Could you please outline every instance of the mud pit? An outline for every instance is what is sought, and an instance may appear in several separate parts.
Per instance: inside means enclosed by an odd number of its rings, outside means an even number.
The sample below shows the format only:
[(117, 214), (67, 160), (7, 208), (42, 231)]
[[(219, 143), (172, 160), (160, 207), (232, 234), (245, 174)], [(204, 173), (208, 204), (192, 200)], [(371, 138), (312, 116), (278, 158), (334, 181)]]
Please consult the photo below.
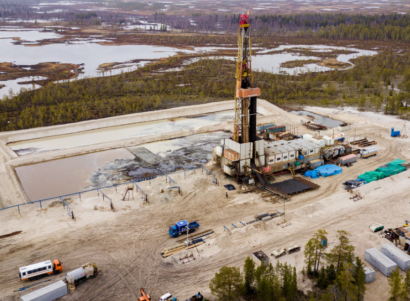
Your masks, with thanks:
[[(77, 220), (73, 222), (66, 214), (66, 209), (59, 203), (44, 205), (42, 210), (36, 205), (21, 206), (21, 213), (14, 209), (0, 211), (0, 234), (23, 230), (20, 235), (0, 240), (1, 269), (0, 298), (4, 300), (17, 300), (21, 294), (11, 292), (21, 286), (17, 273), (17, 267), (42, 260), (58, 258), (63, 262), (65, 270), (69, 271), (88, 261), (94, 261), (103, 271), (98, 277), (79, 286), (74, 295), (65, 296), (62, 300), (137, 300), (139, 296), (138, 288), (143, 287), (155, 299), (167, 292), (184, 300), (200, 290), (209, 300), (216, 300), (210, 294), (208, 286), (209, 281), (222, 265), (242, 266), (245, 258), (255, 251), (261, 250), (268, 254), (274, 249), (294, 242), (303, 246), (317, 229), (326, 229), (329, 233), (329, 246), (334, 245), (336, 230), (343, 229), (349, 231), (357, 253), (363, 260), (365, 248), (376, 247), (388, 242), (367, 228), (375, 222), (382, 222), (386, 228), (401, 225), (408, 216), (410, 198), (409, 183), (410, 171), (405, 172), (358, 188), (364, 198), (357, 202), (349, 201), (350, 194), (343, 190), (341, 183), (354, 178), (365, 171), (372, 170), (396, 158), (410, 160), (410, 139), (394, 139), (389, 136), (390, 126), (402, 127), (403, 122), (390, 117), (368, 114), (364, 116), (351, 111), (339, 111), (333, 115), (334, 110), (307, 108), (311, 111), (353, 124), (352, 130), (345, 133), (347, 137), (366, 134), (369, 139), (378, 141), (379, 156), (366, 160), (360, 160), (349, 168), (344, 168), (341, 175), (313, 180), (322, 187), (318, 190), (295, 196), (286, 205), (286, 218), (292, 224), (284, 228), (276, 226), (283, 218), (274, 219), (265, 223), (255, 223), (235, 230), (231, 224), (239, 225), (239, 221), (248, 222), (256, 213), (273, 211), (283, 208), (283, 203), (269, 202), (257, 192), (243, 194), (241, 188), (215, 168), (213, 171), (220, 182), (220, 187), (212, 183), (212, 176), (204, 174), (199, 170), (187, 172), (186, 180), (183, 173), (170, 176), (182, 190), (182, 196), (174, 189), (170, 189), (164, 177), (137, 184), (148, 196), (149, 204), (144, 204), (141, 192), (134, 191), (133, 197), (126, 201), (121, 201), (126, 186), (104, 190), (107, 195), (112, 198), (116, 212), (110, 210), (108, 201), (95, 192), (84, 195), (81, 200), (74, 198), (67, 201)], [(164, 259), (158, 254), (161, 250), (176, 243), (168, 234), (169, 225), (181, 219), (196, 220), (201, 225), (200, 230), (214, 229), (215, 233), (208, 238), (205, 244), (191, 251), (197, 260), (181, 265), (179, 258), (192, 254), (189, 250)], [(25, 200), (18, 185), (13, 184), (15, 177), (9, 170), (10, 166), (24, 162), (53, 158), (59, 155), (78, 152), (82, 149), (58, 151), (12, 158), (2, 142), (0, 150), (1, 201), (7, 201), (8, 196), (12, 196), (21, 203)], [(271, 122), (293, 122), (297, 125), (303, 117), (282, 111), (275, 106), (259, 101), (266, 114), (263, 118)], [(366, 300), (388, 300), (388, 279), (376, 271), (376, 281), (367, 286)], [(299, 288), (308, 290), (311, 285), (309, 281), (302, 282), (303, 250), (277, 259), (297, 266)], [(229, 199), (225, 198), (225, 184), (233, 184), (238, 190), (229, 193)], [(65, 275), (51, 276), (53, 280), (62, 279)], [(277, 180), (284, 180), (291, 177), (282, 175)], [(310, 132), (299, 127), (299, 133)], [(231, 231), (223, 231), (223, 226), (227, 226)]]

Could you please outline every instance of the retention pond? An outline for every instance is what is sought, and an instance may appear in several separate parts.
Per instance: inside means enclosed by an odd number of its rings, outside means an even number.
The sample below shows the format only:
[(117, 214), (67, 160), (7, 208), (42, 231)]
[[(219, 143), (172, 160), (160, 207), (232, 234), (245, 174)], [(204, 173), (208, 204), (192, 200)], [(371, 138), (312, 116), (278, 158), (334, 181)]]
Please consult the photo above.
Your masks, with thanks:
[(221, 132), (201, 134), (170, 140), (146, 144), (126, 149), (118, 149), (61, 159), (47, 162), (17, 167), (16, 172), (28, 197), (32, 201), (79, 192), (89, 189), (98, 188), (173, 172), (179, 170), (197, 168), (208, 162), (212, 157), (212, 148), (220, 143), (220, 139), (230, 137), (231, 133)]
[(319, 124), (323, 125), (327, 127), (332, 128), (336, 127), (342, 124), (343, 124), (343, 122), (338, 120), (333, 119), (307, 111), (292, 111), (290, 112), (301, 116), (311, 116), (313, 119), (313, 121)]

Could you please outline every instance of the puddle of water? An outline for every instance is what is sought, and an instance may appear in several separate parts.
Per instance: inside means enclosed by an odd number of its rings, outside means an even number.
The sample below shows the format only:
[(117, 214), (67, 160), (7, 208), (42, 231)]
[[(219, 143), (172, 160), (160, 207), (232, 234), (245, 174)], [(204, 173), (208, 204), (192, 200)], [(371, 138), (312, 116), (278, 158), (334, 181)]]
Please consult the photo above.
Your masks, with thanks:
[(24, 82), (42, 80), (47, 79), (46, 77), (38, 76), (31, 76), (27, 77), (24, 77), (12, 80), (4, 81), (0, 81), (0, 85), (4, 85), (6, 86), (0, 89), (0, 94), (1, 96), (7, 94), (9, 94), (10, 90), (13, 92), (20, 91), (21, 88), (24, 88), (32, 90), (36, 89), (40, 87), (40, 85), (32, 83), (30, 84), (20, 84), (18, 83)]
[(301, 116), (306, 116), (308, 115), (316, 117), (313, 120), (313, 121), (322, 125), (332, 128), (336, 127), (344, 123), (341, 121), (336, 120), (320, 115), (307, 111), (292, 111), (290, 112)]
[[(10, 28), (10, 29), (6, 31), (2, 28), (0, 32), (0, 39), (12, 38), (13, 37), (19, 37), (21, 41), (22, 40), (27, 41), (32, 41), (30, 42), (46, 39), (53, 39), (61, 37), (61, 36), (52, 31), (47, 32), (34, 30), (22, 30), (18, 28), (12, 29), (14, 28)], [(15, 46), (16, 48), (16, 45), (12, 44), (10, 40), (3, 40), (5, 41), (0, 41), (1, 45), (1, 47), (5, 46), (5, 44), (11, 44), (11, 46)], [(3, 57), (6, 53), (2, 53), (2, 62), (3, 61), (7, 61), (3, 59)], [(30, 51), (31, 47), (27, 50)], [(15, 31), (10, 31), (13, 30)]]
[(29, 199), (32, 201), (58, 196), (85, 190), (92, 184), (89, 180), (91, 174), (98, 169), (103, 167), (109, 162), (114, 162), (133, 159), (134, 157), (130, 152), (125, 149), (117, 149), (68, 158), (30, 165), (17, 167), (16, 172), (25, 191)]
[(336, 57), (338, 61), (350, 64), (350, 68), (354, 66), (349, 60), (362, 56), (372, 56), (377, 54), (377, 51), (364, 50), (353, 48), (319, 45), (282, 45), (274, 49), (268, 49), (258, 52), (258, 55), (252, 56), (252, 64), (253, 68), (275, 73), (284, 72), (288, 74), (296, 74), (305, 73), (310, 71), (317, 72), (333, 70), (334, 68), (323, 67), (316, 64), (308, 64), (303, 67), (289, 68), (281, 68), (280, 65), (285, 62), (289, 61), (313, 59), (321, 59), (317, 57), (299, 56), (297, 54), (289, 53), (284, 53), (264, 55), (262, 54), (272, 51), (277, 51), (295, 48), (302, 48), (309, 49), (316, 52), (329, 52), (332, 50), (342, 50), (353, 51), (356, 53), (348, 54), (341, 54)]
[[(257, 54), (252, 56), (252, 64), (253, 70), (256, 70), (268, 72), (276, 74), (283, 73), (291, 75), (309, 72), (323, 72), (335, 69), (335, 68), (324, 67), (316, 64), (307, 64), (303, 67), (287, 68), (280, 67), (282, 63), (299, 60), (308, 60), (312, 59), (316, 60), (320, 60), (320, 57), (298, 55), (294, 53), (287, 53), (265, 54), (269, 52), (284, 50), (292, 48), (304, 48), (309, 49), (315, 52), (330, 52), (334, 49), (339, 50), (346, 50), (353, 51), (356, 53), (348, 54), (341, 54), (336, 57), (338, 61), (350, 64), (350, 69), (354, 66), (349, 60), (365, 55), (370, 56), (377, 54), (377, 51), (364, 50), (353, 48), (340, 47), (320, 45), (282, 45), (277, 48), (258, 51)], [(217, 49), (231, 49), (233, 48), (215, 47), (196, 47), (195, 51), (203, 51), (210, 52)], [(210, 56), (210, 58), (231, 60), (235, 61), (236, 57), (230, 56)], [(194, 58), (184, 62), (182, 66), (188, 66), (194, 62), (196, 62), (202, 58)], [(165, 70), (165, 72), (174, 71), (181, 71), (182, 67), (173, 68)]]
[(7, 145), (20, 156), (59, 149), (64, 149), (101, 143), (137, 137), (152, 135), (156, 135), (178, 131), (195, 129), (204, 126), (214, 125), (227, 121), (234, 120), (234, 111), (230, 110), (215, 113), (170, 120), (168, 119), (150, 122), (144, 122), (121, 126), (104, 128), (105, 129), (94, 130), (72, 134), (55, 136), (12, 143)]

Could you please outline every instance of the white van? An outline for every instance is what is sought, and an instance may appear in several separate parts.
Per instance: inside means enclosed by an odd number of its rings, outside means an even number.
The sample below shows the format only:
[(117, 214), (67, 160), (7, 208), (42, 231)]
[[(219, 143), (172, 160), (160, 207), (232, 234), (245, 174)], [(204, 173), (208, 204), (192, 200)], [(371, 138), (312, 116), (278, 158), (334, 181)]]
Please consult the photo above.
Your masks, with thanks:
[(160, 297), (159, 301), (164, 301), (171, 300), (172, 296), (170, 293), (168, 293), (164, 294), (164, 295)]

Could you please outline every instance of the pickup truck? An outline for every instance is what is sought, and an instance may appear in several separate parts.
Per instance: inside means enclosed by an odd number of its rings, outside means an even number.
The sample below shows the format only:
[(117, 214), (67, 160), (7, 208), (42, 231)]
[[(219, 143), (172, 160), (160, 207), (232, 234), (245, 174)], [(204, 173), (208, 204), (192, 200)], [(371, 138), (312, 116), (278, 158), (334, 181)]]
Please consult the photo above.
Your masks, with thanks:
[(175, 238), (183, 234), (186, 234), (188, 230), (190, 234), (192, 232), (193, 232), (200, 226), (196, 221), (189, 223), (185, 220), (181, 220), (183, 221), (176, 222), (175, 225), (171, 225), (169, 228), (169, 233), (171, 237)]

